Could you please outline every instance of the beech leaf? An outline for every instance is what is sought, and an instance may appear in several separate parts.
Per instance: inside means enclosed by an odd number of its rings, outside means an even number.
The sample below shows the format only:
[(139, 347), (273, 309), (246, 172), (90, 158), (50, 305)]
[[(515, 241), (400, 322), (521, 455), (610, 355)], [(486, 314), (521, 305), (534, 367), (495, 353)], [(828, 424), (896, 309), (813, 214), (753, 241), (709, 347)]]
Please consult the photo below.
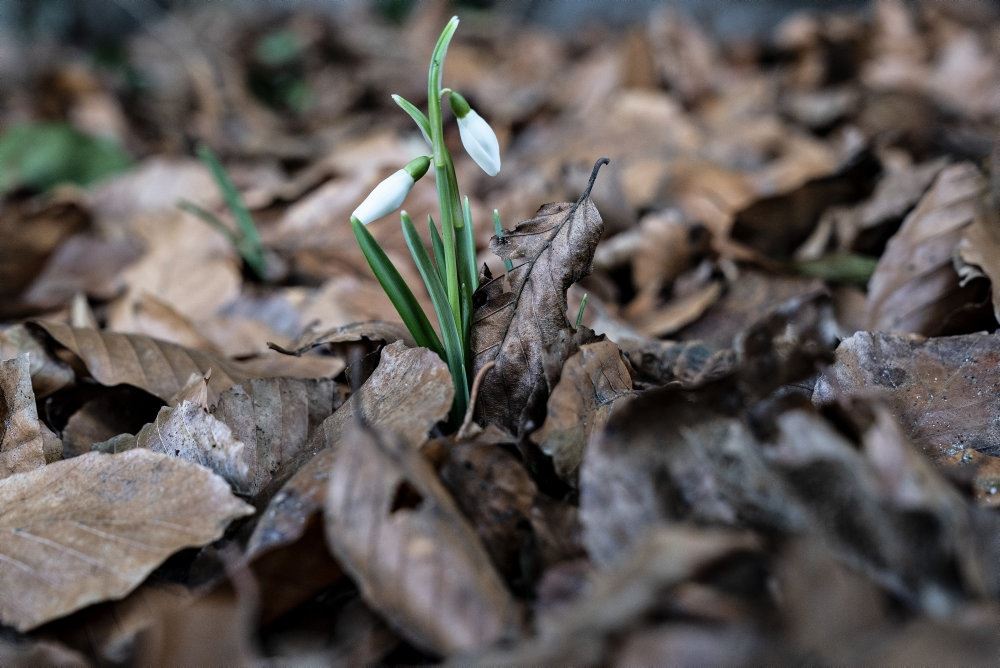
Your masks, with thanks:
[(546, 420), (542, 428), (533, 434), (532, 438), (546, 454), (553, 457), (556, 474), (575, 485), (584, 449), (591, 435), (604, 427), (616, 405), (632, 394), (632, 380), (629, 367), (617, 345), (606, 339), (583, 345), (565, 364), (562, 374), (549, 399)]
[(0, 362), (0, 478), (41, 467), (46, 464), (44, 434), (48, 431), (39, 421), (30, 377), (29, 354), (23, 354), (14, 359)]
[(520, 610), (494, 567), (481, 542), (439, 480), (433, 466), (415, 449), (389, 432), (353, 423), (334, 453), (324, 511), (328, 544), (345, 570), (355, 579), (366, 601), (412, 641), (441, 655), (483, 647), (517, 633), (520, 623)]
[(492, 239), (491, 250), (503, 259), (513, 261), (512, 270), (485, 282), (475, 293), (471, 340), (475, 372), (491, 361), (496, 365), (483, 378), (476, 409), (479, 418), (518, 433), (528, 417), (545, 399), (558, 374), (561, 364), (549, 365), (545, 359), (545, 346), (572, 334), (573, 330), (565, 315), (567, 310), (566, 290), (589, 273), (596, 247), (605, 227), (590, 194), (599, 169), (609, 161), (604, 157), (595, 164), (588, 187), (576, 202), (553, 203), (542, 206), (532, 219), (520, 223), (512, 230)]
[(398, 342), (383, 348), (380, 364), (362, 387), (316, 429), (305, 450), (317, 453), (291, 477), (272, 499), (257, 525), (248, 545), (247, 553), (252, 557), (294, 542), (302, 536), (311, 517), (321, 508), (335, 452), (356, 411), (360, 412), (369, 423), (396, 434), (415, 450), (425, 441), (432, 426), (446, 417), (451, 406), (454, 389), (447, 366), (435, 353), (423, 348), (408, 348)]
[(230, 521), (253, 513), (253, 508), (234, 497), (225, 481), (199, 466), (142, 448), (115, 455), (90, 453), (0, 480), (0, 532), (5, 536), (0, 543), (0, 621), (23, 632), (91, 604), (127, 595), (170, 555), (183, 548), (201, 546), (219, 538)]
[(948, 318), (970, 301), (968, 289), (961, 289), (958, 276), (953, 266), (953, 255), (964, 233), (975, 217), (980, 198), (986, 187), (986, 180), (972, 164), (962, 163), (945, 168), (912, 212), (906, 217), (900, 230), (890, 241), (878, 263), (869, 284), (868, 303), (868, 329), (931, 335), (940, 334), (948, 326)]

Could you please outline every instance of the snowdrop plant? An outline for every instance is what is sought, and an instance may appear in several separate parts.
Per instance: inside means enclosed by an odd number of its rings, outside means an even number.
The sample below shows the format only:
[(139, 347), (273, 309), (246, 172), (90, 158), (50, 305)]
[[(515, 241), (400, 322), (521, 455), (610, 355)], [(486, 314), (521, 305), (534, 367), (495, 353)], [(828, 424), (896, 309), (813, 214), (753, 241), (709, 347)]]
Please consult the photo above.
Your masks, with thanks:
[[(447, 95), (450, 108), (457, 120), (461, 141), (467, 153), (488, 174), (495, 177), (501, 165), (497, 138), (490, 126), (457, 91), (442, 87), (443, 60), (459, 22), (454, 16), (443, 29), (432, 54), (428, 74), (428, 100), (426, 113), (399, 95), (393, 95), (393, 100), (413, 119), (431, 150), (430, 155), (417, 157), (380, 183), (351, 215), (352, 228), (363, 253), (374, 274), (417, 343), (434, 351), (447, 363), (455, 386), (452, 421), (460, 421), (468, 405), (471, 358), (469, 347), (473, 294), (478, 285), (473, 226), (468, 198), (461, 199), (452, 157), (445, 143), (442, 99)], [(432, 303), (438, 324), (436, 332), (411, 290), (366, 225), (399, 209), (415, 183), (433, 169), (438, 195), (440, 229), (429, 215), (428, 224), (431, 246), (428, 250), (407, 213), (402, 210), (400, 217), (405, 241)]]

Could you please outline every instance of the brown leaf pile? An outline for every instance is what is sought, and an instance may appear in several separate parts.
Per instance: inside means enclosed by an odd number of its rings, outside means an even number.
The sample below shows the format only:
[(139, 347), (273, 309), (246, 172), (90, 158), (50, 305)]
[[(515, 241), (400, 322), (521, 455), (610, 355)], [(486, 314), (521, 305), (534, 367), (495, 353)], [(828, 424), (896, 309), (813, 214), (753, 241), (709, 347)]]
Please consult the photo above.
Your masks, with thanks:
[[(625, 29), (597, 20), (567, 31), (525, 20), (513, 2), (462, 15), (444, 76), (496, 130), (505, 166), (490, 180), (465, 155), (454, 123), (444, 129), (475, 221), (482, 287), (473, 295), (470, 412), (461, 428), (448, 422), (454, 388), (445, 362), (412, 342), (357, 248), (346, 219), (372, 186), (427, 146), (388, 94), (423, 103), (426, 54), (452, 9), (446, 2), (343, 4), (322, 12), (294, 3), (248, 11), (230, 3), (173, 3), (133, 33), (89, 36), (101, 3), (58, 3), (74, 33), (0, 44), (0, 520), (0, 665), (521, 665), (994, 664), (1000, 651), (1000, 290), (1000, 12), (992, 3), (874, 0), (869, 11), (797, 12), (766, 29), (720, 34), (673, 8), (648, 9)], [(88, 186), (6, 186), (5, 132), (26, 120), (54, 121), (117, 144), (134, 158), (131, 167)], [(258, 278), (224, 233), (176, 205), (183, 198), (236, 225), (211, 175), (191, 151), (200, 142), (217, 152), (258, 225), (267, 267)], [(420, 285), (393, 215), (369, 226), (411, 285)], [(438, 205), (431, 174), (414, 186), (405, 207), (418, 220)], [(487, 223), (497, 207), (504, 233)]]

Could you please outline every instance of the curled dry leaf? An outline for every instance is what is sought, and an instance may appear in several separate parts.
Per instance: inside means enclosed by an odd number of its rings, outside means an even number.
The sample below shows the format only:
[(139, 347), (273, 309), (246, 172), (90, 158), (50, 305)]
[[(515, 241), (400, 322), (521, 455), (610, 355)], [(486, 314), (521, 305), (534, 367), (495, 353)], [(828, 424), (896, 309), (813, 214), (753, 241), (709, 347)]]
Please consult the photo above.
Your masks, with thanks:
[(441, 655), (481, 648), (517, 634), (520, 626), (520, 611), (479, 540), (425, 458), (409, 444), (387, 431), (353, 423), (334, 452), (324, 510), (328, 545), (358, 585), (365, 599), (413, 642)]
[(544, 452), (553, 458), (556, 472), (561, 478), (575, 484), (584, 449), (591, 435), (603, 429), (616, 405), (631, 395), (633, 387), (630, 369), (621, 352), (614, 343), (604, 340), (583, 345), (565, 364), (558, 382), (549, 398), (546, 419), (541, 429), (532, 434), (532, 438)]
[[(75, 356), (97, 382), (106, 385), (129, 384), (144, 390), (167, 402), (186, 386), (193, 374), (204, 377), (211, 369), (211, 374), (208, 378), (209, 404), (213, 403), (221, 393), (233, 386), (253, 377), (301, 376), (309, 371), (300, 367), (309, 365), (308, 361), (274, 355), (249, 361), (234, 361), (141, 335), (125, 334), (72, 327), (52, 322), (42, 322), (31, 325), (34, 330), (44, 332)], [(325, 374), (329, 369), (321, 365), (318, 376)]]
[(115, 453), (137, 447), (172, 456), (204, 466), (224, 478), (239, 492), (245, 492), (248, 484), (249, 470), (246, 459), (244, 443), (236, 438), (228, 426), (208, 413), (201, 405), (187, 400), (174, 407), (163, 407), (153, 422), (144, 426), (133, 439), (112, 439), (105, 444), (98, 444), (94, 450)]
[(899, 420), (911, 440), (934, 459), (961, 458), (964, 450), (973, 450), (990, 455), (1000, 455), (1000, 398), (996, 391), (1000, 378), (1000, 336), (987, 334), (975, 334), (927, 339), (874, 332), (858, 332), (841, 343), (836, 352), (836, 362), (817, 381), (813, 396), (815, 403), (830, 403), (849, 398), (879, 396)]
[[(39, 420), (30, 378), (29, 355), (24, 354), (14, 359), (0, 362), (0, 478), (41, 467), (46, 464), (45, 447), (45, 434), (49, 432)], [(56, 439), (49, 433), (51, 440)]]
[(555, 501), (541, 494), (524, 465), (500, 444), (511, 440), (509, 436), (500, 436), (491, 429), (475, 438), (446, 445), (439, 469), (440, 478), (463, 513), (472, 524), (497, 568), (511, 581), (518, 584), (528, 585), (538, 572), (558, 562), (582, 555), (576, 508), (568, 503)]
[(5, 536), (0, 546), (0, 620), (22, 632), (96, 602), (123, 597), (170, 555), (185, 547), (201, 546), (220, 537), (230, 521), (252, 513), (253, 509), (232, 495), (226, 482), (199, 466), (141, 448), (116, 455), (90, 453), (0, 480), (0, 530)]
[[(965, 229), (957, 249), (956, 268), (962, 280), (963, 286), (967, 281), (983, 276), (990, 278), (994, 316), (1000, 321), (1000, 192), (994, 192), (992, 196), (981, 201), (972, 224)], [(1000, 161), (995, 169), (1000, 170)], [(995, 178), (1000, 179), (1000, 174), (995, 174)]]
[(941, 171), (934, 184), (904, 221), (899, 231), (890, 241), (869, 282), (868, 305), (868, 329), (934, 335), (945, 331), (949, 324), (949, 318), (971, 301), (969, 288), (960, 288), (958, 276), (953, 266), (953, 256), (960, 241), (975, 217), (980, 198), (986, 189), (985, 179), (972, 164), (963, 163), (950, 166)]
[(409, 349), (399, 342), (384, 347), (379, 365), (362, 387), (316, 429), (307, 446), (307, 451), (317, 453), (295, 473), (274, 497), (263, 514), (249, 542), (247, 553), (251, 559), (265, 552), (294, 542), (301, 537), (311, 517), (321, 508), (335, 451), (355, 412), (359, 411), (371, 425), (391, 431), (416, 450), (426, 439), (429, 430), (449, 413), (454, 391), (447, 365), (435, 354), (424, 348)]
[(253, 378), (222, 393), (211, 412), (213, 416), (232, 429), (232, 437), (246, 444), (245, 461), (249, 476), (241, 491), (255, 498), (273, 491), (293, 473), (315, 450), (309, 447), (309, 439), (315, 430), (342, 402), (341, 388), (331, 379)]
[(13, 359), (24, 353), (28, 352), (32, 387), (36, 398), (41, 399), (74, 382), (75, 376), (72, 368), (49, 353), (44, 344), (30, 332), (26, 326), (21, 324), (0, 330), (0, 360)]
[(562, 337), (570, 337), (573, 331), (565, 315), (567, 309), (566, 290), (575, 282), (587, 275), (604, 226), (596, 207), (589, 197), (598, 169), (608, 161), (603, 159), (595, 165), (588, 188), (575, 203), (547, 204), (540, 208), (534, 218), (523, 222), (502, 237), (491, 239), (491, 250), (502, 258), (513, 261), (514, 269), (484, 283), (475, 294), (471, 342), (475, 372), (492, 360), (496, 365), (483, 379), (476, 411), (481, 420), (518, 433), (528, 417), (545, 399), (562, 365), (546, 364), (544, 347)]

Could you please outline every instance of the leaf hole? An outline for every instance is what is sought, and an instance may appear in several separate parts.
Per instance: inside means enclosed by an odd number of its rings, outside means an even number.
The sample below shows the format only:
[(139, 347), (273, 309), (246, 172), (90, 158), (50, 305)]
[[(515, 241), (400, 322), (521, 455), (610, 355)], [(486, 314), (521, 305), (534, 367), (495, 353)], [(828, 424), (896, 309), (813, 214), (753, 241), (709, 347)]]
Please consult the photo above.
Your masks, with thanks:
[(394, 514), (401, 510), (417, 510), (424, 501), (424, 496), (408, 482), (404, 480), (398, 483), (395, 490), (392, 503), (390, 507), (390, 514)]

